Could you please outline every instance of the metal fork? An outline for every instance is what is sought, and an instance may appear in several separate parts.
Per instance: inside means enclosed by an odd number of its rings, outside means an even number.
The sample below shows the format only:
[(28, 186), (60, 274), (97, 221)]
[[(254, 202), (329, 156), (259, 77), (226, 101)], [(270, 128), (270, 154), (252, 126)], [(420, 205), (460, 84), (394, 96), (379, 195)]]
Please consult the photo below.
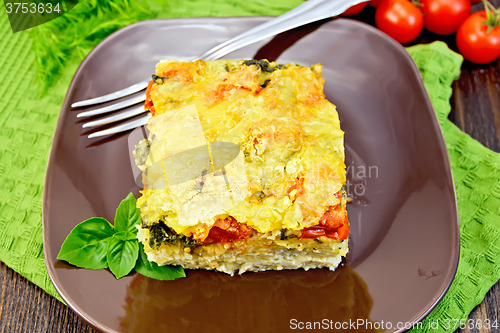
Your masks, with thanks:
[[(367, 0), (309, 0), (292, 10), (245, 32), (211, 49), (202, 55), (193, 59), (216, 60), (234, 51), (285, 31), (310, 23), (338, 15), (353, 5), (366, 1)], [(102, 96), (74, 103), (70, 106), (75, 107), (81, 107), (115, 100), (132, 94), (140, 91), (146, 88), (150, 79), (146, 79), (127, 88)], [(102, 114), (121, 109), (136, 104), (143, 102), (146, 98), (144, 92), (131, 99), (101, 108), (90, 111), (82, 112), (77, 115), (78, 118), (93, 116)], [(144, 107), (140, 105), (128, 111), (102, 119), (85, 123), (82, 127), (87, 128), (108, 124), (132, 117), (145, 112)], [(101, 131), (93, 133), (88, 136), (90, 138), (114, 134), (132, 129), (147, 124), (147, 123), (152, 114), (148, 114), (139, 119)]]

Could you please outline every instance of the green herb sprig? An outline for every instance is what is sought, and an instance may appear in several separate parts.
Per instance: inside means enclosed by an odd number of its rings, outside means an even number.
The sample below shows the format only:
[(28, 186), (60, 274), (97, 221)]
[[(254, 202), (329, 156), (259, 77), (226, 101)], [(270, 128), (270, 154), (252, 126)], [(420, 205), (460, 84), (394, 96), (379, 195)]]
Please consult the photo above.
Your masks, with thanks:
[(116, 211), (114, 226), (105, 219), (100, 217), (93, 217), (78, 224), (70, 233), (62, 245), (57, 259), (66, 261), (75, 266), (88, 269), (102, 269), (109, 268), (117, 279), (127, 275), (134, 269), (141, 274), (154, 279), (163, 280), (172, 280), (186, 276), (182, 267), (170, 266), (159, 266), (155, 263), (148, 261), (142, 244), (138, 243), (136, 225), (141, 224), (140, 213), (136, 206), (136, 198), (130, 193), (120, 204)]

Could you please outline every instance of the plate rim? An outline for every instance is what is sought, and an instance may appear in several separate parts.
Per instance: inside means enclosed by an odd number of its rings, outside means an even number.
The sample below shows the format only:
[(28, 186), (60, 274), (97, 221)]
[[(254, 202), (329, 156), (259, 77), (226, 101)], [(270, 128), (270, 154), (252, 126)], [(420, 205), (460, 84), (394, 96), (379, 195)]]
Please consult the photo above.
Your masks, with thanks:
[[(451, 181), (454, 205), (451, 218), (456, 222), (453, 223), (454, 231), (455, 247), (451, 260), (454, 268), (448, 272), (446, 278), (447, 282), (435, 296), (434, 300), (428, 308), (416, 315), (413, 322), (418, 323), (431, 313), (443, 299), (450, 288), (456, 276), (460, 257), (460, 225), (454, 178), (443, 132), (419, 70), (413, 59), (402, 45), (383, 32), (368, 24), (354, 19), (341, 17), (323, 20), (327, 22), (338, 20), (345, 21), (376, 34), (391, 44), (411, 65), (411, 69), (417, 78), (419, 88), (424, 92), (427, 109), (432, 111), (431, 120), (435, 131), (439, 134), (439, 139), (436, 144), (444, 154), (443, 159), (445, 169)], [(155, 18), (136, 22), (117, 30), (106, 37), (93, 48), (81, 62), (72, 78), (64, 99), (51, 142), (45, 172), (42, 199), (42, 217), (43, 245), (48, 243), (46, 228), (47, 218), (46, 214), (47, 206), (48, 171), (55, 157), (54, 143), (59, 142), (62, 131), (58, 129), (62, 126), (63, 120), (66, 116), (62, 112), (70, 102), (68, 92), (72, 91), (76, 78), (90, 57), (105, 45), (108, 40), (138, 26), (145, 25), (153, 21), (165, 21), (172, 22), (179, 21), (222, 20), (239, 18), (254, 21), (259, 21), (266, 18), (271, 19), (276, 16), (238, 16), (216, 17), (204, 16), (200, 17), (172, 18)], [(70, 301), (62, 291), (58, 284), (58, 280), (49, 261), (47, 254), (48, 246), (44, 246), (43, 249), (45, 265), (50, 279), (59, 295), (69, 307), (73, 311), (89, 325), (97, 331), (119, 333), (119, 332), (102, 325), (91, 318), (78, 306)], [(406, 328), (393, 331), (397, 333), (409, 331)]]

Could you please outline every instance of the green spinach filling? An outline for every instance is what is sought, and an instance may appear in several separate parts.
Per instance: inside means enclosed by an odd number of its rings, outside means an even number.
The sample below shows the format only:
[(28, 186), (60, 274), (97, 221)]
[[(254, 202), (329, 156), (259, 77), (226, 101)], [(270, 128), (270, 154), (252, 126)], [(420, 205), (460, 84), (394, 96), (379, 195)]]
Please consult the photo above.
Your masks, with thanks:
[(254, 65), (260, 68), (262, 72), (270, 73), (278, 69), (281, 69), (285, 67), (284, 65), (277, 65), (274, 67), (270, 67), (270, 63), (266, 60), (256, 60), (252, 59), (254, 60), (247, 60), (243, 62), (243, 64), (249, 66)]
[(180, 243), (184, 247), (192, 247), (197, 246), (202, 244), (190, 237), (176, 233), (173, 229), (169, 227), (162, 221), (160, 222), (151, 226), (148, 226), (150, 233), (148, 241), (149, 241), (149, 246), (154, 249), (158, 249), (163, 242), (173, 244)]

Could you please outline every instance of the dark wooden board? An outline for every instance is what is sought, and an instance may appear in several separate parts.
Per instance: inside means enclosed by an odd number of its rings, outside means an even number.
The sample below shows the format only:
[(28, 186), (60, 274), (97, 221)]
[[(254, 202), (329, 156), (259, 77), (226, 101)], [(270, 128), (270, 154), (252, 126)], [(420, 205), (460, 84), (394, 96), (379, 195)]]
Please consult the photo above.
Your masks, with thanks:
[(9, 268), (5, 264), (0, 262), (0, 333), (19, 333), (23, 332), (30, 333), (40, 332), (63, 333), (85, 333), (96, 332), (85, 323), (68, 307), (46, 293), (40, 288)]

